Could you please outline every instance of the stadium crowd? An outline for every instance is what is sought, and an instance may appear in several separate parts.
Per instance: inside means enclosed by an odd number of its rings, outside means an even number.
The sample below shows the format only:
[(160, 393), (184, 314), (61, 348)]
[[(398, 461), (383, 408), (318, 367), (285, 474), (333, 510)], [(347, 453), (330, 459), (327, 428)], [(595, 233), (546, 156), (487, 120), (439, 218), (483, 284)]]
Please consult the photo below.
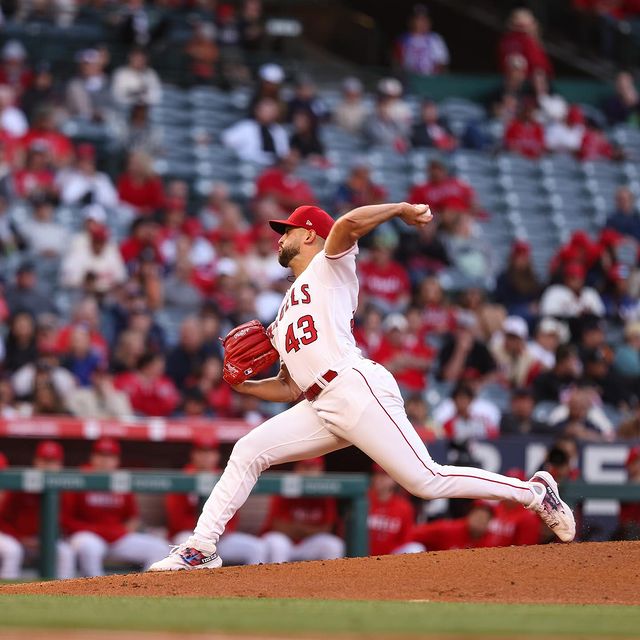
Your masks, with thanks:
[[(495, 266), (483, 225), (494, 213), (485, 209), (471, 186), (452, 172), (450, 159), (457, 149), (508, 152), (530, 158), (566, 153), (584, 161), (617, 162), (627, 155), (607, 137), (607, 126), (623, 123), (637, 127), (640, 102), (632, 74), (620, 71), (611, 98), (588, 114), (553, 90), (554, 73), (531, 11), (514, 10), (496, 52), (503, 85), (485, 99), (486, 116), (455, 132), (430, 99), (413, 111), (396, 76), (379, 80), (373, 100), (357, 77), (343, 79), (340, 100), (330, 108), (313, 77), (302, 74), (291, 80), (275, 61), (253, 69), (242, 54), (261, 48), (265, 20), (259, 0), (246, 0), (237, 11), (232, 4), (130, 1), (110, 4), (106, 17), (94, 3), (23, 3), (6, 19), (67, 24), (107, 20), (128, 48), (126, 61), (114, 69), (107, 46), (79, 50), (73, 75), (59, 74), (16, 39), (6, 40), (0, 53), (0, 255), (5, 266), (0, 287), (0, 319), (5, 329), (0, 346), (0, 417), (70, 415), (80, 417), (238, 417), (257, 424), (275, 409), (235, 393), (223, 381), (220, 339), (232, 326), (256, 317), (270, 324), (290, 283), (275, 254), (277, 236), (264, 224), (302, 204), (320, 203), (336, 216), (360, 205), (387, 201), (386, 187), (376, 183), (367, 159), (354, 158), (350, 171), (328, 201), (320, 200), (300, 169), (332, 166), (323, 131), (331, 125), (373, 147), (401, 154), (424, 147), (441, 153), (423, 167), (424, 178), (404, 196), (410, 201), (430, 203), (437, 223), (418, 231), (391, 224), (363, 243), (359, 269), (361, 296), (353, 333), (364, 355), (382, 363), (395, 375), (406, 399), (408, 415), (425, 440), (445, 439), (462, 449), (473, 440), (532, 433), (558, 439), (545, 462), (560, 480), (574, 473), (574, 442), (640, 438), (640, 271), (637, 267), (640, 224), (635, 192), (621, 184), (607, 220), (596, 238), (579, 229), (560, 247), (545, 274), (533, 269), (530, 244), (515, 237), (507, 263)], [(222, 179), (214, 182), (205, 198), (199, 198), (190, 182), (155, 171), (168, 143), (148, 115), (163, 99), (162, 68), (153, 69), (148, 55), (166, 31), (166, 16), (185, 7), (199, 14), (183, 52), (188, 61), (187, 84), (225, 86), (248, 83), (252, 90), (246, 117), (226, 128), (213, 144), (226, 147), (258, 171), (251, 195), (240, 198)], [(475, 503), (468, 516), (453, 522), (415, 524), (412, 507), (380, 470), (373, 470), (370, 519), (372, 553), (405, 548), (508, 544), (540, 540), (541, 532), (518, 533), (526, 511)], [(126, 561), (148, 552), (148, 564), (167, 551), (163, 540), (141, 533), (134, 496), (84, 495), (64, 499), (60, 524), (68, 537), (59, 547), (59, 568), (76, 564), (83, 575), (99, 574), (105, 555)], [(227, 556), (242, 563), (343, 555), (335, 502), (294, 505), (275, 498), (262, 536), (229, 531)], [(418, 5), (394, 51), (398, 71), (428, 75), (446, 72), (450, 62), (445, 37), (432, 31), (428, 9)], [(16, 498), (8, 493), (0, 509), (0, 539), (13, 538), (14, 567), (34, 549), (38, 520), (37, 496), (22, 520), (15, 518)], [(174, 542), (193, 525), (198, 498), (173, 496), (167, 501), (168, 533)], [(110, 471), (119, 465), (119, 443), (97, 441), (88, 468)], [(220, 461), (215, 443), (196, 442), (187, 471), (215, 470)], [(64, 453), (59, 443), (41, 442), (33, 464), (42, 469), (61, 468)], [(111, 141), (105, 150), (70, 135), (72, 123), (96, 125)], [(443, 285), (443, 275), (463, 269), (480, 283), (454, 292)], [(300, 465), (300, 473), (318, 472), (323, 462)], [(80, 220), (64, 218), (64, 211), (79, 212)], [(104, 529), (87, 526), (104, 518)]]

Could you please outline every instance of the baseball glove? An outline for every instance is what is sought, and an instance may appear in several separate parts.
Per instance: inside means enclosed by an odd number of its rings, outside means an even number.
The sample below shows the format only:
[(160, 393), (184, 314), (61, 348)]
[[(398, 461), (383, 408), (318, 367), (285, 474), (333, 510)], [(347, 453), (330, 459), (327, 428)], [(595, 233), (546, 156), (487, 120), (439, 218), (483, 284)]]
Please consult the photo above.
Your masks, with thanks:
[(279, 360), (279, 355), (272, 345), (262, 324), (256, 319), (234, 327), (223, 340), (224, 354), (223, 379), (229, 384), (234, 386), (243, 382), (269, 367)]

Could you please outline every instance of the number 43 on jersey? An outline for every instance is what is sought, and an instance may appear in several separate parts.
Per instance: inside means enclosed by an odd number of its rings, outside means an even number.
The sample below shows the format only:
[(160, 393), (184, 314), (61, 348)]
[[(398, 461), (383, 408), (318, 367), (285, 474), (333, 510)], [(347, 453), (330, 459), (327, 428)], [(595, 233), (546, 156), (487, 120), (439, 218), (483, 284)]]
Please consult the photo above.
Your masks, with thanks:
[(290, 324), (286, 331), (285, 342), (285, 349), (287, 353), (299, 351), (301, 345), (308, 345), (316, 341), (318, 337), (317, 331), (315, 327), (314, 321), (311, 315), (304, 315), (295, 323)]

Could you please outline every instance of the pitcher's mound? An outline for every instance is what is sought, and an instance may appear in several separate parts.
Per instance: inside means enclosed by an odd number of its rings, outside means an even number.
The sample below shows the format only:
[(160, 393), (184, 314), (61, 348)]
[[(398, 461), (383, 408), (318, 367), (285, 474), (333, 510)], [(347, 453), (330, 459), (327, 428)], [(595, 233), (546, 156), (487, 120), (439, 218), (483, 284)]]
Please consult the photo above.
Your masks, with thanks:
[(0, 587), (0, 594), (139, 596), (249, 597), (379, 600), (466, 601), (545, 603), (640, 604), (640, 542), (617, 542), (462, 550), (398, 556), (389, 556), (204, 570), (141, 574), (15, 585)]

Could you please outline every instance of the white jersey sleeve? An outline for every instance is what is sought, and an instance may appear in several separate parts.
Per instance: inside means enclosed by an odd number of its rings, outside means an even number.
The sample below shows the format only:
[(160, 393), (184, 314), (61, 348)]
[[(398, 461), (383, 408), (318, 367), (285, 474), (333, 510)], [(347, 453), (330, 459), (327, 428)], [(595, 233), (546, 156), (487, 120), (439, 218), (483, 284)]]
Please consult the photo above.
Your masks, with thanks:
[(330, 256), (324, 251), (319, 253), (310, 264), (316, 275), (323, 285), (329, 288), (335, 288), (345, 286), (353, 286), (358, 281), (356, 270), (356, 257), (359, 252), (358, 245), (356, 244), (340, 254)]

